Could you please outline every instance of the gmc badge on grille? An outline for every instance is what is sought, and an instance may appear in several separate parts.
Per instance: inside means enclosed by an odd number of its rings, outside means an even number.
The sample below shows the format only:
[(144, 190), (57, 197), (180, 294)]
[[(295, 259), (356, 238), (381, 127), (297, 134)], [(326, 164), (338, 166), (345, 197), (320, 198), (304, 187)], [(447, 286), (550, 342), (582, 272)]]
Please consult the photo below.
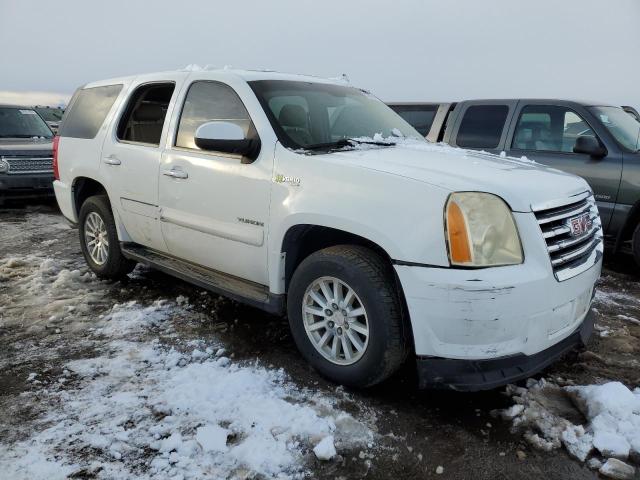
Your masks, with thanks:
[(579, 236), (584, 234), (589, 231), (593, 223), (589, 212), (588, 212), (576, 217), (574, 217), (569, 219), (569, 225), (571, 229), (571, 236)]

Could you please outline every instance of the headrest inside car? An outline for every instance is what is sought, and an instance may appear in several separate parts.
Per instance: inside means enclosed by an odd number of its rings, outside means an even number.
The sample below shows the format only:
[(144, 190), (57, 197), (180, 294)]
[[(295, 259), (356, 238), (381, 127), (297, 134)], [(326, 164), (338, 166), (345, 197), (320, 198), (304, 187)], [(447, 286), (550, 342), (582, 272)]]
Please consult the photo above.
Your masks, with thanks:
[(279, 114), (279, 120), (280, 124), (285, 127), (307, 128), (307, 116), (306, 112), (302, 106), (298, 105), (284, 105)]

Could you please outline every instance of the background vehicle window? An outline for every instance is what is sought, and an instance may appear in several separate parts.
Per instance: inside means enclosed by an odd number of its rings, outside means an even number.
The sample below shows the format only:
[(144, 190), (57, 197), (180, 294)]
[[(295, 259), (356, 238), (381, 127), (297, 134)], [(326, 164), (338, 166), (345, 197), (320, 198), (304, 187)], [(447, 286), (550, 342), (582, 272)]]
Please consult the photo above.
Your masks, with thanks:
[(458, 132), (456, 142), (457, 146), (465, 148), (480, 148), (493, 149), (498, 147), (508, 113), (508, 106), (504, 105), (476, 105), (468, 108), (465, 113)]
[(53, 135), (50, 129), (40, 116), (33, 109), (25, 109), (8, 107), (6, 108), (0, 108), (0, 138), (25, 138), (40, 137), (51, 138)]
[(112, 107), (122, 88), (122, 85), (106, 85), (108, 86), (97, 87), (77, 90), (70, 103), (70, 107), (66, 112), (63, 118), (62, 124), (59, 129), (58, 134), (63, 137), (69, 137), (85, 139), (91, 139), (95, 137)]
[(604, 126), (624, 148), (635, 152), (640, 149), (640, 122), (636, 121), (634, 117), (620, 108), (614, 107), (590, 107), (591, 112), (595, 114), (596, 116)]
[(241, 127), (247, 138), (253, 136), (255, 131), (249, 115), (238, 95), (231, 87), (222, 83), (207, 81), (193, 82), (190, 87), (182, 110), (175, 145), (181, 147), (199, 150), (194, 141), (195, 132), (200, 125), (212, 121), (223, 121), (233, 123)]
[(580, 136), (596, 136), (588, 124), (576, 113), (566, 107), (546, 105), (529, 105), (523, 109), (517, 124), (511, 148), (524, 150), (566, 152), (572, 153), (576, 140)]
[(438, 108), (438, 105), (390, 105), (391, 108), (418, 131), (421, 135), (426, 136), (430, 130)]
[(175, 87), (173, 83), (153, 84), (140, 86), (132, 95), (118, 126), (117, 136), (120, 140), (155, 145), (159, 145), (167, 110)]

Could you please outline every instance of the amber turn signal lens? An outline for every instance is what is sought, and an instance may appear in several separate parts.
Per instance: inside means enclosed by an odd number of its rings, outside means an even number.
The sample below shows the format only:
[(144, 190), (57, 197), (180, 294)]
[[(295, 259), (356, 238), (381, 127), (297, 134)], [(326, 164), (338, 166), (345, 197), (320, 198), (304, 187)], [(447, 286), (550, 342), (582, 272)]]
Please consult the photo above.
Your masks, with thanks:
[(461, 209), (455, 201), (450, 201), (447, 210), (447, 228), (450, 252), (451, 262), (457, 264), (464, 264), (472, 261), (468, 234), (465, 219)]

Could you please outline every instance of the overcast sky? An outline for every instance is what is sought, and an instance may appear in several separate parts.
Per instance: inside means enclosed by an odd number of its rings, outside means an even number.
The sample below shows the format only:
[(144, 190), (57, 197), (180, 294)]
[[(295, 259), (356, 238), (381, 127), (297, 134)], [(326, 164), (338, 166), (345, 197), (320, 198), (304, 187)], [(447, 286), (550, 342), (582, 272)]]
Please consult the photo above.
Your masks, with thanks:
[(172, 0), (104, 0), (97, 2), (82, 0), (0, 0), (0, 45), (1, 51), (0, 102), (8, 96), (7, 92), (50, 92), (58, 102), (61, 94), (70, 94), (77, 86), (93, 80), (145, 72), (179, 68), (191, 63), (248, 68), (268, 68), (282, 71), (330, 76), (346, 73), (354, 84), (368, 88), (385, 101), (438, 101), (488, 97), (558, 97), (596, 100), (640, 107), (640, 0), (538, 0), (532, 1), (496, 0), (429, 1), (425, 0), (365, 1), (355, 0), (258, 0), (254, 1)]

